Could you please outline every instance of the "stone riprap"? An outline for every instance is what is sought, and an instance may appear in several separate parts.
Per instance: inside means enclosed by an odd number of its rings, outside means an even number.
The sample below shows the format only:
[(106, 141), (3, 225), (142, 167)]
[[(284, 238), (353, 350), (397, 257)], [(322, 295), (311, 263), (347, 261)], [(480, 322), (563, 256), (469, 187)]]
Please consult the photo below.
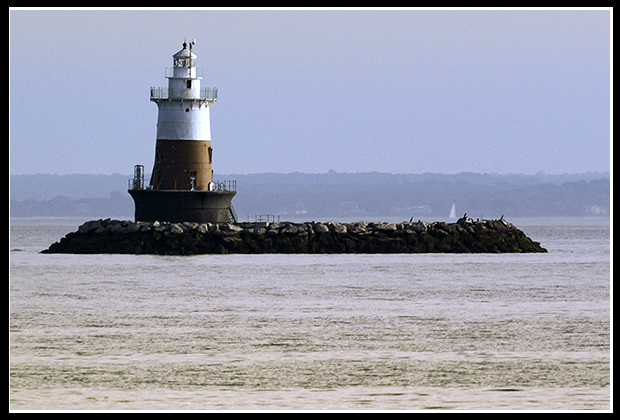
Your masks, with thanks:
[(475, 221), (464, 217), (455, 223), (435, 222), (404, 222), (400, 223), (366, 222), (343, 223), (335, 222), (307, 222), (303, 223), (277, 222), (222, 223), (218, 224), (188, 222), (178, 223), (107, 220), (94, 220), (85, 223), (42, 252), (55, 253), (100, 254), (98, 253), (181, 255), (245, 253), (250, 254), (273, 253), (441, 253), (496, 253), (547, 252), (538, 242), (534, 242), (512, 224), (502, 219)]

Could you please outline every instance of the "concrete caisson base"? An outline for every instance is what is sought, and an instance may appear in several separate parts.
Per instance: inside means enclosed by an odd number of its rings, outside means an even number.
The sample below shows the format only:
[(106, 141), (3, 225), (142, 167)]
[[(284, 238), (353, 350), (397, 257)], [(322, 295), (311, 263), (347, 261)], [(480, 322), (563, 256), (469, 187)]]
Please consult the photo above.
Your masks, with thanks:
[(196, 191), (128, 190), (135, 203), (135, 221), (142, 221), (190, 222), (206, 223), (229, 223), (231, 200), (237, 192), (231, 191)]

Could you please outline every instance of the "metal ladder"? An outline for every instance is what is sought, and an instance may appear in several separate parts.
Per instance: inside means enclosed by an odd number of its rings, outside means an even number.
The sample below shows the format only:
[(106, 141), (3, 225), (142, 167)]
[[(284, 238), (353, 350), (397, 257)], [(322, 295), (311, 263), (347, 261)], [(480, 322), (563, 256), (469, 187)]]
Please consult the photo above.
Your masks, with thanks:
[(232, 203), (231, 202), (229, 209), (229, 223), (237, 223), (238, 221), (237, 214)]

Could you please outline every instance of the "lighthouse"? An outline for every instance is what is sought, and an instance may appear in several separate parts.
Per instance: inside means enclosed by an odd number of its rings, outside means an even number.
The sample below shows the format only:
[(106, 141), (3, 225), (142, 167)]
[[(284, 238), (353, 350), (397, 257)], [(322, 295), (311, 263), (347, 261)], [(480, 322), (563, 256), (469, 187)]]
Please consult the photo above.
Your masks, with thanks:
[(232, 181), (214, 182), (212, 169), (213, 151), (211, 144), (210, 108), (218, 99), (218, 88), (203, 88), (201, 84), (203, 73), (202, 69), (196, 67), (196, 56), (192, 51), (195, 39), (188, 44), (184, 41), (182, 49), (173, 55), (173, 67), (166, 68), (168, 87), (150, 87), (150, 100), (158, 105), (158, 115), (154, 165), (149, 184), (144, 185), (144, 170), (142, 165), (135, 165), (134, 170), (134, 177), (130, 182), (128, 191), (135, 201), (135, 219), (140, 221), (197, 222), (201, 223), (208, 222), (216, 223), (236, 222), (236, 216), (231, 201), (236, 193), (236, 183)]

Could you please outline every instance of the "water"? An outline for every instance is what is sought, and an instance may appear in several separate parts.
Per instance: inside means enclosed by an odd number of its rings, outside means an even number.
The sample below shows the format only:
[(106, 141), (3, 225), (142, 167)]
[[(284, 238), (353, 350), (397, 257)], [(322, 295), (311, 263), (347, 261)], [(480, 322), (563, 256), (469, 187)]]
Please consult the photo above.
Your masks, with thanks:
[(208, 255), (192, 257), (111, 255), (47, 255), (37, 253), (84, 221), (13, 220), (10, 232), (10, 409), (238, 409), (381, 409), (385, 410), (458, 409), (610, 409), (610, 229), (607, 220), (549, 220), (513, 222), (549, 250), (548, 254), (459, 255), (439, 254), (395, 255)]

